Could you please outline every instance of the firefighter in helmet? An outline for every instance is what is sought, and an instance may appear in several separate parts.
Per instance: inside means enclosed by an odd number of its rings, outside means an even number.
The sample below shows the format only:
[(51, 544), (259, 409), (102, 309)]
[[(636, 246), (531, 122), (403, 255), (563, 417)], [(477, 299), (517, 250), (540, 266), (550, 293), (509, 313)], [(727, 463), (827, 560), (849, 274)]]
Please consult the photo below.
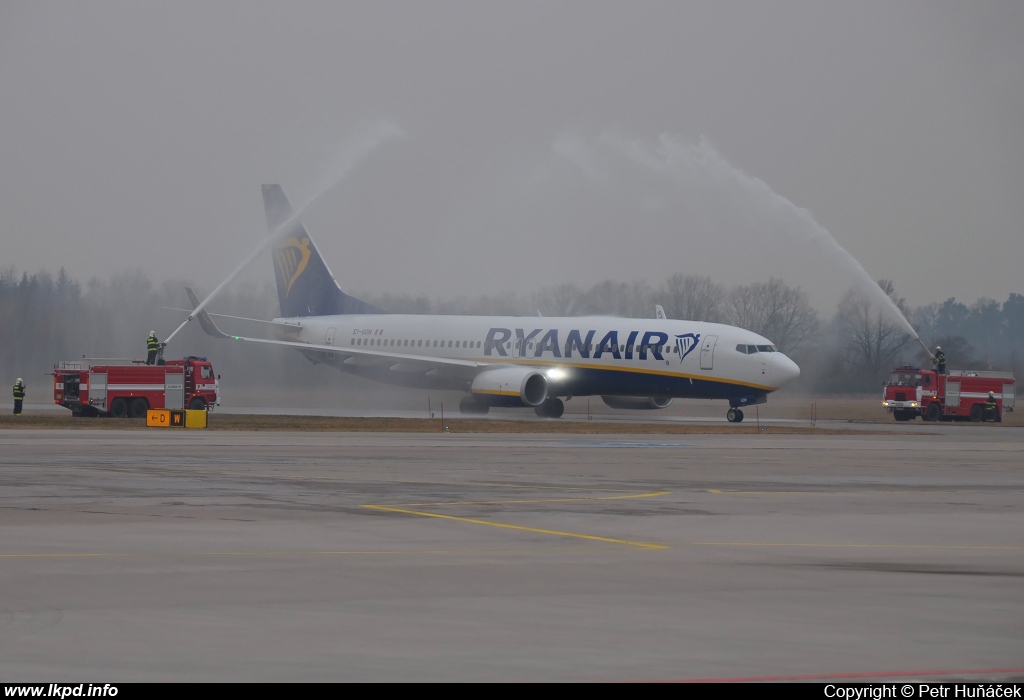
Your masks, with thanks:
[(935, 364), (938, 374), (946, 374), (946, 357), (940, 346), (936, 346), (935, 353), (933, 357), (933, 364)]
[(14, 385), (13, 390), (14, 405), (13, 408), (13, 415), (21, 415), (23, 402), (26, 392), (26, 388), (23, 379), (19, 377)]
[(996, 422), (998, 418), (998, 409), (997, 402), (994, 391), (990, 391), (985, 404), (985, 420), (988, 421)]
[(147, 347), (148, 353), (146, 363), (148, 365), (155, 365), (157, 360), (157, 355), (161, 345), (156, 336), (155, 331), (150, 331), (147, 341)]

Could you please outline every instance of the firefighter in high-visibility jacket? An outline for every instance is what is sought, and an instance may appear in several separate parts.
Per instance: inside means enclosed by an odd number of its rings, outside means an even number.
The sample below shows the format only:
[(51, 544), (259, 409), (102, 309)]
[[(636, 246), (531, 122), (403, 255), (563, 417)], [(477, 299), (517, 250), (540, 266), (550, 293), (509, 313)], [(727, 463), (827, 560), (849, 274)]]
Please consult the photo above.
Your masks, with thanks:
[(21, 415), (23, 402), (26, 392), (26, 388), (22, 378), (18, 378), (13, 388), (14, 405), (13, 410), (13, 415)]
[(997, 400), (993, 391), (990, 391), (986, 402), (984, 406), (984, 412), (985, 420), (988, 421), (996, 422), (999, 417)]
[(151, 331), (147, 340), (147, 347), (148, 353), (146, 363), (148, 365), (156, 365), (157, 355), (160, 348), (160, 343), (156, 336), (155, 331)]

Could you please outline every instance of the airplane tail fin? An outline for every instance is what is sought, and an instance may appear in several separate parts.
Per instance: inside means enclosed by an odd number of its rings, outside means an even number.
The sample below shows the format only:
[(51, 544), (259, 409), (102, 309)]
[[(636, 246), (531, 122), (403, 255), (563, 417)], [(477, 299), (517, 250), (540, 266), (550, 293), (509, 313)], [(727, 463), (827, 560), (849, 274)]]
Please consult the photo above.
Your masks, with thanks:
[(280, 231), (278, 240), (272, 245), (272, 255), (282, 317), (297, 317), (344, 314), (377, 314), (386, 312), (344, 293), (340, 288), (305, 228), (293, 210), (281, 187), (276, 184), (264, 184), (262, 188), (268, 230), (271, 236)]

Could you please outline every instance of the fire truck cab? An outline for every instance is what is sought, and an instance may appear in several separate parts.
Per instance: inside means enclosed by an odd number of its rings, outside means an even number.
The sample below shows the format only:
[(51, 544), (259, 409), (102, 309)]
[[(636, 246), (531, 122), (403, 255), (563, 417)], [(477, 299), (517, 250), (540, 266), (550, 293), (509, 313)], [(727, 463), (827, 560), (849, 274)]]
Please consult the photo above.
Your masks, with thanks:
[[(935, 371), (908, 366), (894, 368), (884, 386), (882, 404), (897, 421), (910, 421), (919, 415), (926, 421), (937, 421), (968, 420), (976, 422), (987, 420), (1000, 422), (1005, 411), (1013, 412), (1015, 400), (1015, 380), (1012, 373), (980, 370), (952, 370), (942, 375)], [(995, 398), (996, 406), (994, 413), (987, 406), (990, 391)]]
[(82, 360), (59, 362), (54, 369), (54, 402), (71, 410), (73, 416), (96, 416), (144, 418), (149, 409), (175, 409), (212, 410), (219, 398), (219, 378), (205, 357), (188, 356), (180, 360), (170, 360), (161, 365), (146, 365), (137, 360)]

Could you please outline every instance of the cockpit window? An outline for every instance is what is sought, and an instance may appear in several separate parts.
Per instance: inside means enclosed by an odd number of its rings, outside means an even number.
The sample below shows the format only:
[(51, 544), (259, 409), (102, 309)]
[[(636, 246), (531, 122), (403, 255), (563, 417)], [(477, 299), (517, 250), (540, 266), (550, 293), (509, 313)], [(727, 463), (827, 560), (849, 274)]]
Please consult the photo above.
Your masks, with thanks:
[(756, 347), (759, 352), (763, 352), (768, 353), (776, 351), (773, 345), (758, 345)]
[(740, 344), (736, 346), (736, 350), (741, 353), (743, 354), (747, 354), (747, 346), (744, 344)]

